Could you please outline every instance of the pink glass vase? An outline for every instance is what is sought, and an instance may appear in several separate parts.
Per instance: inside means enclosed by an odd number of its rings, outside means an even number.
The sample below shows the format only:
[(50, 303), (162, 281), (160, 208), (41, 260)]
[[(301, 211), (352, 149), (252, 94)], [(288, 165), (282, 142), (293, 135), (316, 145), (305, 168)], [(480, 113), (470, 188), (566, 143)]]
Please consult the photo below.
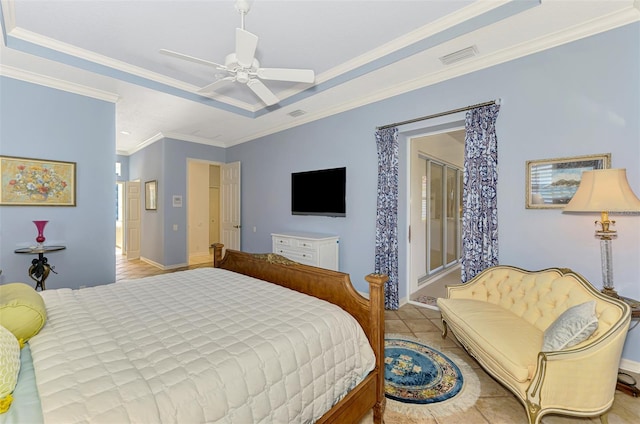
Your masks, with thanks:
[(38, 231), (38, 234), (36, 238), (36, 242), (38, 243), (38, 247), (42, 247), (44, 242), (46, 239), (43, 233), (45, 227), (48, 222), (49, 221), (44, 220), (41, 220), (37, 221), (33, 221)]

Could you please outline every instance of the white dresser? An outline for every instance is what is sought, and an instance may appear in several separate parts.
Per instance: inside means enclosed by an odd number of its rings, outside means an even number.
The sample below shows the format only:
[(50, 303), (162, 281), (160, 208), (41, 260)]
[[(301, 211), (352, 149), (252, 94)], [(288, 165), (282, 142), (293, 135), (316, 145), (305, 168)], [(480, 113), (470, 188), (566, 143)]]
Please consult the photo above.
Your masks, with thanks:
[(272, 252), (279, 254), (287, 258), (300, 263), (338, 271), (339, 269), (339, 237), (334, 235), (302, 232), (283, 232), (281, 233), (272, 233)]

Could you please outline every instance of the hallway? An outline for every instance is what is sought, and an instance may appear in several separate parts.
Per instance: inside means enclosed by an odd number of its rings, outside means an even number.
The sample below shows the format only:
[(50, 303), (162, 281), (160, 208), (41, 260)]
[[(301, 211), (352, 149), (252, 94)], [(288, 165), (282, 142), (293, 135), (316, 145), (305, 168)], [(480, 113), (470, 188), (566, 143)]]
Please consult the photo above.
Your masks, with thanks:
[(116, 282), (123, 280), (135, 279), (155, 275), (159, 275), (167, 273), (203, 267), (208, 267), (213, 266), (213, 262), (199, 262), (188, 266), (176, 268), (175, 269), (163, 270), (153, 265), (147, 263), (139, 259), (127, 260), (127, 256), (123, 254), (120, 249), (116, 248)]

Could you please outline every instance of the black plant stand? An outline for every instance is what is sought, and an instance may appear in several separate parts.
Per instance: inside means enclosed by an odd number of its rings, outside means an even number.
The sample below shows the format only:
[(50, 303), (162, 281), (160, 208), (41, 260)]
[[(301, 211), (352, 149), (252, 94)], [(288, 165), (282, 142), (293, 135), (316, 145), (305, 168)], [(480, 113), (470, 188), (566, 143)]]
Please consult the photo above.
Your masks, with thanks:
[(28, 274), (36, 283), (35, 289), (45, 290), (46, 288), (45, 281), (51, 271), (56, 273), (53, 266), (48, 263), (48, 259), (44, 255), (45, 253), (57, 251), (66, 249), (66, 246), (43, 246), (41, 247), (36, 247), (32, 248), (30, 247), (17, 249), (13, 252), (21, 254), (37, 254), (38, 258), (33, 259), (29, 268)]

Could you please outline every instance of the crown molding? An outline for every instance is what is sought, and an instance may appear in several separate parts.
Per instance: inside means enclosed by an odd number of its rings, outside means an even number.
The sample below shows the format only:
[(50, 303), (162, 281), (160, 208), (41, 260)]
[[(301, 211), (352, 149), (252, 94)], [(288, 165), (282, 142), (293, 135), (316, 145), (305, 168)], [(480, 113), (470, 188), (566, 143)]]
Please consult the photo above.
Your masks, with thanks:
[(125, 151), (123, 154), (124, 155), (128, 156), (133, 154), (139, 151), (161, 139), (165, 136), (160, 132), (153, 136), (143, 141), (132, 148)]
[(4, 20), (3, 24), (5, 35), (12, 31), (16, 27), (15, 12), (15, 0), (0, 0), (0, 6), (2, 9), (2, 13)]
[(316, 113), (309, 113), (294, 122), (286, 123), (235, 141), (226, 145), (229, 147), (292, 128), (369, 104), (409, 92), (516, 59), (614, 29), (640, 20), (640, 0), (636, 0), (633, 6), (567, 29), (506, 49), (455, 64), (439, 71), (392, 87), (373, 92), (368, 96), (359, 98), (353, 101), (343, 103), (332, 108)]
[(380, 59), (396, 51), (426, 39), (458, 25), (496, 9), (510, 2), (512, 0), (498, 0), (494, 1), (477, 1), (464, 8), (450, 14), (427, 24), (381, 46), (373, 50), (326, 71), (318, 76), (316, 83), (321, 83), (332, 79), (338, 76)]
[(17, 27), (8, 34), (12, 37), (20, 40), (64, 54), (88, 61), (93, 63), (140, 77), (186, 91), (191, 92), (196, 92), (200, 87), (155, 73), (136, 66), (95, 53), (30, 31)]
[(172, 132), (158, 132), (158, 133), (140, 143), (128, 150), (121, 150), (117, 151), (117, 154), (125, 156), (129, 156), (141, 150), (162, 139), (169, 138), (181, 141), (191, 142), (195, 143), (224, 148), (228, 146), (218, 141), (208, 138)]
[[(200, 87), (172, 78), (114, 59), (35, 33), (18, 27), (13, 29), (8, 35), (13, 38), (54, 51), (61, 54), (67, 55), (99, 65), (112, 70), (117, 71), (180, 90), (201, 96), (198, 92)], [(261, 107), (254, 105), (225, 96), (203, 96), (253, 113)], [(107, 73), (100, 74), (112, 78), (127, 80), (115, 75), (111, 75)]]
[(0, 64), (0, 75), (19, 80), (68, 92), (109, 102), (115, 103), (120, 99), (117, 94), (108, 92), (58, 79), (36, 73), (13, 67)]
[(165, 132), (161, 134), (163, 134), (165, 138), (169, 138), (184, 141), (224, 148), (226, 145), (214, 139), (203, 137), (178, 133), (174, 132)]
[[(223, 95), (204, 96), (197, 91), (202, 87), (191, 84), (157, 73), (84, 49), (17, 27), (12, 30), (8, 35), (13, 38), (48, 49), (53, 51), (80, 59), (120, 72), (142, 78), (146, 80), (174, 88), (206, 98), (208, 98), (253, 113), (263, 108), (260, 103), (252, 104)], [(111, 75), (107, 73), (100, 73), (110, 78), (123, 79), (115, 75)]]
[[(99, 65), (194, 94), (199, 95), (198, 91), (200, 87), (178, 80), (68, 44), (15, 26), (15, 11), (14, 0), (0, 0), (7, 11), (5, 21), (12, 22), (6, 34), (10, 37)], [(388, 55), (407, 46), (425, 39), (454, 26), (499, 8), (514, 0), (494, 0), (489, 2), (475, 2), (464, 8), (415, 30), (374, 50), (327, 71), (316, 77), (316, 85), (330, 80)], [(203, 96), (239, 109), (254, 113), (264, 109), (261, 103), (250, 104), (227, 96), (215, 95), (217, 96)], [(308, 86), (299, 86), (299, 88), (292, 87), (279, 94), (282, 101), (306, 90)], [(106, 76), (121, 79), (116, 76), (102, 73)]]

